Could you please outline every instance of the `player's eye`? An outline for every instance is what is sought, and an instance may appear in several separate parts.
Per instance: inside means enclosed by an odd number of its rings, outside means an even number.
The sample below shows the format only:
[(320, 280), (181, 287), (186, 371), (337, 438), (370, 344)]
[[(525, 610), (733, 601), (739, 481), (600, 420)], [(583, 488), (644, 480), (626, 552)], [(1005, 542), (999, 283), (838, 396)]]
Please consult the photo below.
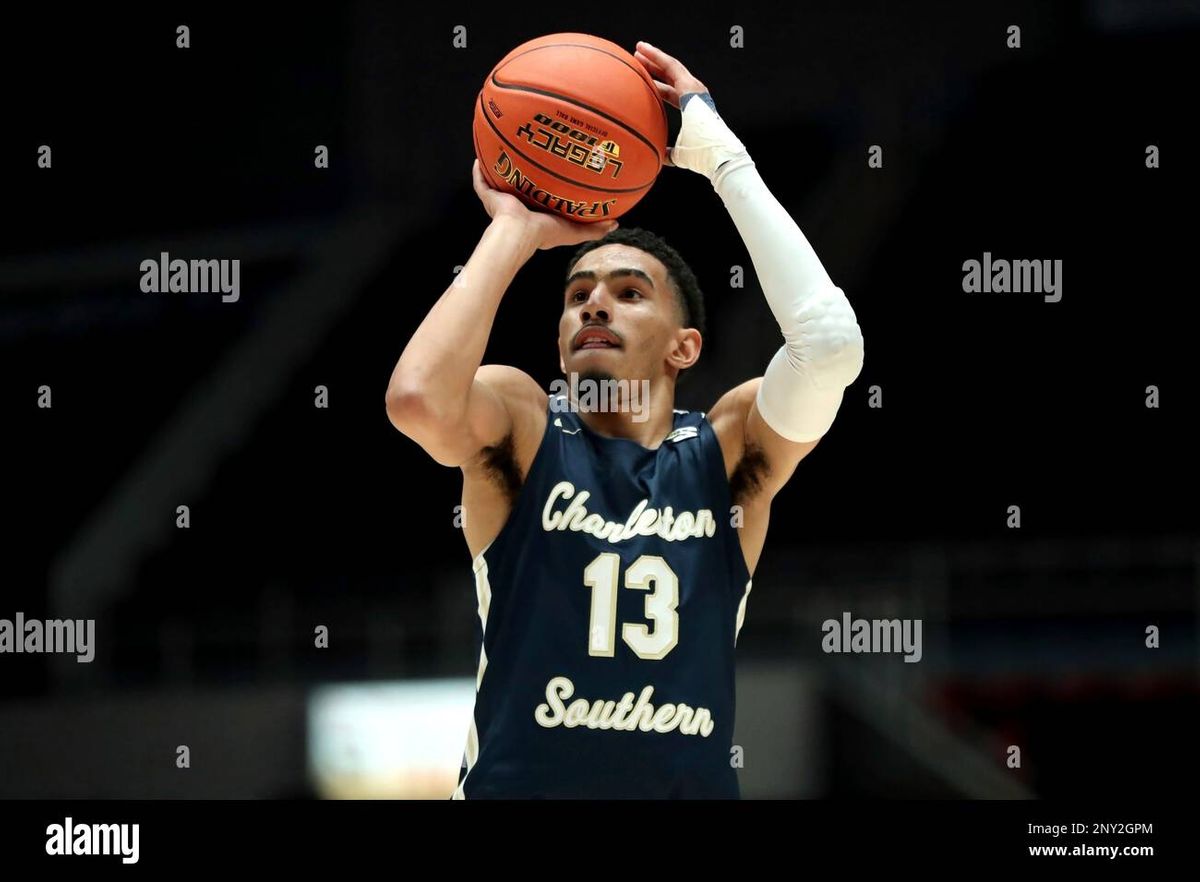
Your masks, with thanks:
[[(578, 289), (566, 295), (568, 302), (576, 303), (585, 301), (589, 295), (588, 289)], [(621, 291), (621, 296), (627, 298), (637, 298), (643, 296), (641, 290), (634, 288), (628, 288)]]

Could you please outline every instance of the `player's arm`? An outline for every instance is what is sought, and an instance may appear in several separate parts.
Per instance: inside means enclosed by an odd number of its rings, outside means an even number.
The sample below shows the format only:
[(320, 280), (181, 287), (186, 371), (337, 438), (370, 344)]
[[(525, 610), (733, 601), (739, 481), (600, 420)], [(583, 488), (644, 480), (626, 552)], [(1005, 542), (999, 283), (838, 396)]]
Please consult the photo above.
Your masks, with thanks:
[(843, 290), (834, 284), (799, 227), (767, 187), (744, 146), (719, 115), (705, 86), (672, 57), (642, 42), (637, 54), (656, 79), (661, 97), (681, 109), (682, 125), (670, 157), (672, 164), (705, 175), (723, 201), (749, 253), (763, 291), (784, 339), (762, 376), (733, 389), (714, 406), (708, 415), (722, 441), (729, 472), (751, 450), (763, 463), (755, 473), (767, 500), (785, 484), (797, 465), (831, 426), (847, 387), (860, 373), (863, 362), (863, 335)]
[[(833, 283), (802, 231), (768, 188), (749, 157), (744, 154), (721, 162), (713, 177), (714, 187), (724, 202), (748, 250), (765, 297), (784, 338), (762, 375), (734, 389), (714, 407), (710, 417), (716, 429), (729, 424), (720, 437), (731, 447), (753, 452), (763, 466), (756, 471), (756, 487), (767, 501), (789, 480), (797, 465), (831, 428), (846, 390), (862, 371), (864, 352), (863, 337), (855, 313), (842, 289)], [(710, 107), (694, 99), (707, 121), (721, 122)]]
[(860, 374), (864, 356), (863, 335), (844, 292), (833, 284), (797, 225), (770, 193), (752, 165), (738, 165), (722, 181), (720, 190), (750, 253), (765, 296), (782, 332), (783, 342), (770, 361), (763, 376), (748, 381), (726, 393), (708, 415), (724, 446), (728, 474), (750, 453), (756, 464), (752, 492), (768, 502), (789, 480), (796, 467), (832, 426), (846, 389)]
[(481, 364), (499, 304), (521, 266), (538, 250), (601, 237), (616, 224), (579, 224), (542, 212), (531, 211), (516, 197), (489, 187), (476, 161), (472, 171), (474, 189), (492, 220), (461, 272), (428, 313), (402, 353), (392, 373), (385, 395), (390, 422), (444, 466), (461, 466), (471, 461), (483, 448), (496, 444), (514, 431), (514, 421), (543, 411), (546, 396), (528, 375), (514, 368)]
[(460, 466), (484, 448), (507, 436), (513, 428), (509, 397), (522, 386), (520, 376), (536, 388), (535, 381), (512, 368), (480, 367), (500, 300), (520, 268), (533, 252), (528, 232), (514, 217), (493, 218), (460, 274), (435, 303), (406, 346), (392, 372), (386, 395), (387, 413), (392, 424), (444, 466)]

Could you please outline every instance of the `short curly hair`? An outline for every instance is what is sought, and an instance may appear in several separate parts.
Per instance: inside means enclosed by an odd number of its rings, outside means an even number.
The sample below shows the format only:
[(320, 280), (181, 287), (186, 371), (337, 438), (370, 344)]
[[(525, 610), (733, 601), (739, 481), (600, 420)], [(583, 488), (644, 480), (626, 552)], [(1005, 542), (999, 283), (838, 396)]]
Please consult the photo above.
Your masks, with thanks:
[(674, 287), (682, 318), (682, 326), (694, 328), (704, 335), (706, 319), (704, 297), (694, 273), (678, 252), (659, 236), (650, 231), (634, 227), (630, 228), (619, 227), (601, 238), (584, 243), (573, 254), (567, 267), (567, 277), (581, 258), (590, 251), (603, 246), (613, 244), (629, 245), (651, 254), (663, 263), (668, 272), (668, 277)]

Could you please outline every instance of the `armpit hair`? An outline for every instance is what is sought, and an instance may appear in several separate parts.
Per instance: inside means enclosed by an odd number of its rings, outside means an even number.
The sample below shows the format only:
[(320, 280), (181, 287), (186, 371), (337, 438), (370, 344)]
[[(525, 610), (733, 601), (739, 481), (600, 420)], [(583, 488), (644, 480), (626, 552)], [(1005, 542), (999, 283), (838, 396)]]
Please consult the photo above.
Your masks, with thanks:
[(769, 465), (763, 449), (758, 445), (747, 443), (742, 456), (730, 477), (730, 487), (733, 503), (738, 505), (755, 497), (761, 488), (763, 479), (769, 474)]
[(515, 502), (523, 481), (515, 454), (514, 434), (511, 432), (495, 445), (484, 447), (481, 451), (481, 461), (487, 474), (506, 494), (511, 504)]

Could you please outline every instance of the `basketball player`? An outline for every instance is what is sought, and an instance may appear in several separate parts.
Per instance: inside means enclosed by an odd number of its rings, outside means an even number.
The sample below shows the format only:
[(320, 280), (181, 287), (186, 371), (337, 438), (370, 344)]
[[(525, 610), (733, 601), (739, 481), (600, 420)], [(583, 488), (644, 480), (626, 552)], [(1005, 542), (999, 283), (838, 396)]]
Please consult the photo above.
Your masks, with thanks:
[[(679, 255), (654, 234), (603, 224), (583, 225), (525, 207), (515, 196), (489, 188), (475, 163), (474, 188), (492, 221), (457, 280), (436, 302), (406, 347), (391, 376), (386, 405), (391, 422), (439, 463), (463, 470), (463, 530), (473, 560), (481, 634), (476, 700), (456, 798), (738, 798), (739, 787), (731, 756), (734, 721), (734, 650), (768, 523), (771, 500), (831, 426), (846, 388), (860, 372), (864, 346), (855, 314), (792, 218), (770, 193), (743, 145), (718, 115), (708, 90), (679, 61), (643, 42), (635, 54), (653, 76), (663, 100), (682, 111), (681, 131), (666, 163), (704, 175), (718, 193), (744, 241), (784, 342), (761, 376), (728, 390), (706, 413), (674, 409), (675, 383), (700, 358), (704, 312), (697, 280)], [(614, 408), (586, 410), (570, 395), (550, 396), (516, 367), (481, 364), (497, 307), (518, 270), (537, 250), (583, 243), (569, 263), (557, 338), (562, 371), (586, 381), (630, 381)], [(649, 407), (640, 416), (628, 406), (639, 381), (648, 381)]]

